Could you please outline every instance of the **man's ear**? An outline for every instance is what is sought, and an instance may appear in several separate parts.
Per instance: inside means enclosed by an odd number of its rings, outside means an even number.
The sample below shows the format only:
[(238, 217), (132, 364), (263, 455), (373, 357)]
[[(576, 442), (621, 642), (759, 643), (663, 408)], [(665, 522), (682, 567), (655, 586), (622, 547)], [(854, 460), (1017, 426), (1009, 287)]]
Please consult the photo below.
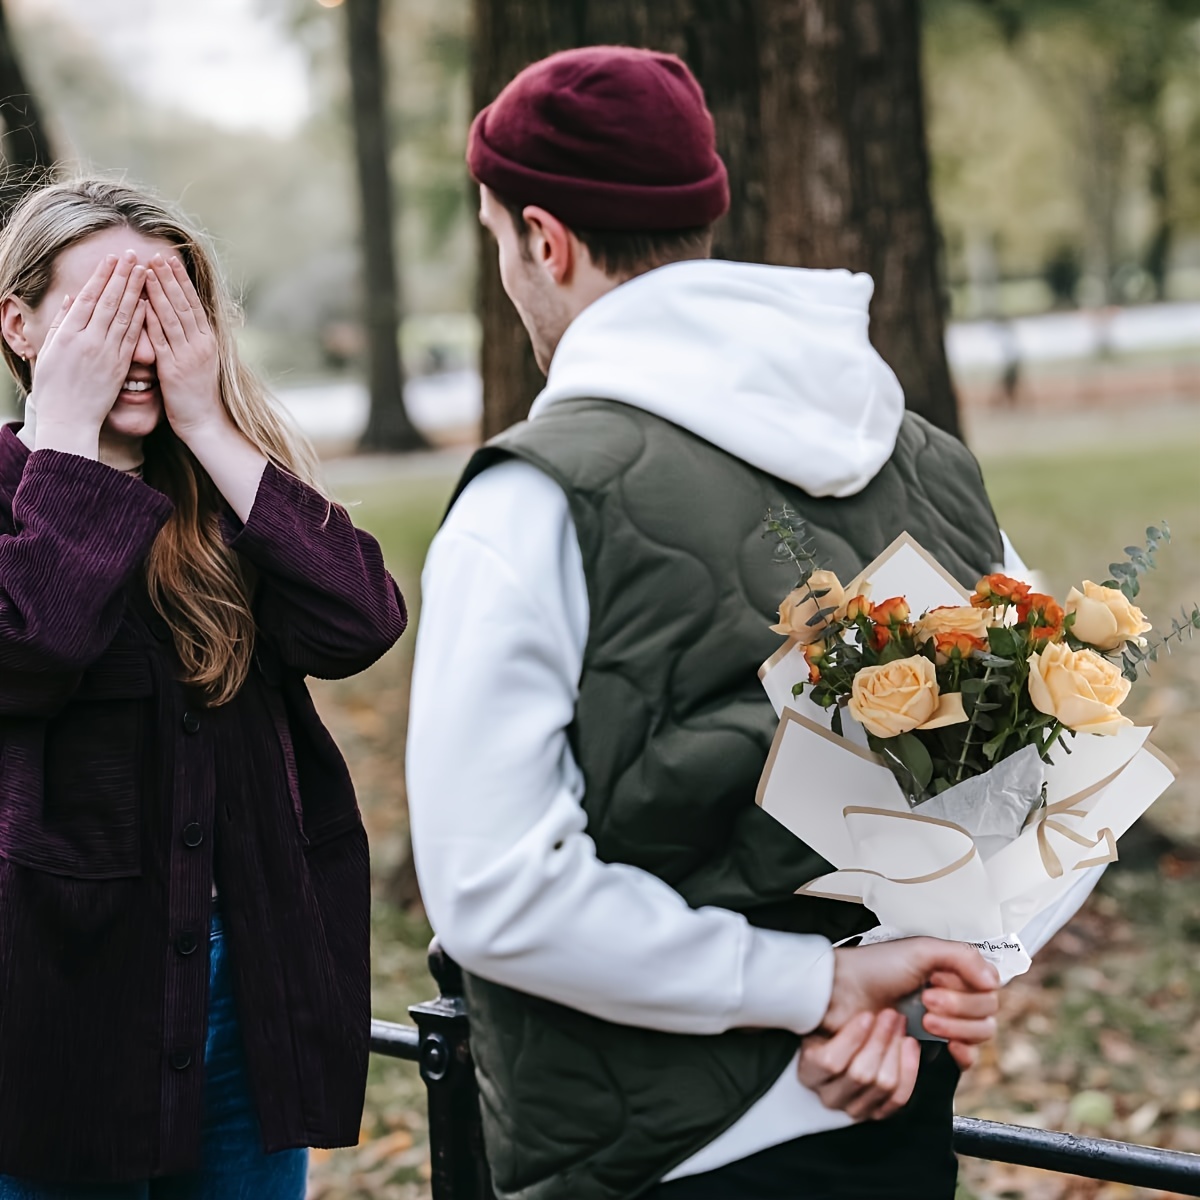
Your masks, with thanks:
[(545, 210), (536, 206), (526, 206), (522, 215), (528, 227), (527, 239), (533, 261), (543, 267), (557, 285), (570, 284), (575, 268), (575, 255), (574, 240), (571, 233), (561, 221)]
[(35, 355), (36, 349), (30, 341), (27, 332), (27, 326), (30, 315), (26, 305), (15, 297), (7, 296), (0, 304), (0, 331), (9, 347), (21, 358), (28, 359)]

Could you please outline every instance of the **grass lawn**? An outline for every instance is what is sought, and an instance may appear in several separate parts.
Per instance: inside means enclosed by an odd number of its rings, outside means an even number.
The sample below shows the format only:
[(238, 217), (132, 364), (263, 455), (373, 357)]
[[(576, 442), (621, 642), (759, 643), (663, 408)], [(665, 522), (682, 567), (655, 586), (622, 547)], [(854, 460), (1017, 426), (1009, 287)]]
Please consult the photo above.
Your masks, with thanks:
[[(959, 1090), (959, 1110), (966, 1113), (1200, 1151), (1200, 871), (1185, 849), (1200, 843), (1200, 643), (1156, 667), (1153, 682), (1136, 687), (1129, 714), (1157, 725), (1155, 740), (1181, 767), (1182, 780), (1153, 809), (1154, 824), (1185, 846), (1143, 840), (1133, 863), (1113, 868), (1084, 910), (1040, 957), (1032, 972), (1006, 988), (1001, 1038)], [(1076, 452), (1021, 454), (1007, 438), (1005, 451), (984, 458), (984, 471), (999, 519), (1026, 561), (1041, 571), (1058, 597), (1084, 577), (1101, 579), (1124, 546), (1139, 543), (1146, 525), (1168, 520), (1175, 535), (1140, 598), (1149, 618), (1160, 627), (1183, 603), (1200, 599), (1200, 415), (1173, 429), (1162, 445), (1120, 435)], [(374, 1004), (376, 1015), (403, 1020), (408, 1003), (428, 997), (434, 989), (422, 963), (429, 931), (423, 919), (393, 902), (409, 887), (403, 777), (403, 739), (413, 638), (409, 634), (382, 662), (354, 680), (313, 685), (318, 705), (350, 762), (372, 838), (376, 882)], [(423, 1088), (412, 1065), (373, 1061), (362, 1141), (358, 1149), (314, 1154), (309, 1197), (413, 1200), (427, 1196)], [(355, 519), (381, 539), (387, 559), (417, 615), (420, 565), (455, 479), (452, 464), (397, 462), (392, 473), (375, 462), (356, 480), (353, 466), (339, 468), (334, 485), (339, 498), (356, 503)], [(1111, 1200), (1152, 1194), (987, 1164), (965, 1163), (963, 1195), (979, 1200)]]

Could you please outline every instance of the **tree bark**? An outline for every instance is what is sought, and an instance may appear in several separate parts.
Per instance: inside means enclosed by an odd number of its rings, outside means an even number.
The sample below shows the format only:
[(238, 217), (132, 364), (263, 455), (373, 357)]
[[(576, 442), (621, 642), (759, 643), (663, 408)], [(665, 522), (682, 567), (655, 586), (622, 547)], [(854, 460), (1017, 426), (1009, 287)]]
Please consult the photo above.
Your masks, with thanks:
[(360, 199), (364, 316), (367, 331), (370, 413), (361, 448), (376, 451), (404, 451), (426, 447), (426, 440), (410, 419), (404, 404), (404, 375), (398, 342), (402, 311), (397, 273), (395, 240), (393, 231), (394, 209), (389, 165), (390, 145), (387, 133), (386, 84), (381, 43), (381, 0), (349, 0), (345, 3), (356, 164)]
[(4, 6), (0, 1), (0, 115), (6, 128), (3, 137), (3, 156), (8, 169), (0, 186), (0, 220), (4, 219), (22, 195), (43, 180), (54, 162), (53, 150), (40, 110), (25, 79), (13, 41)]
[(764, 185), (769, 215), (763, 257), (777, 264), (820, 268), (843, 267), (872, 274), (877, 286), (871, 309), (871, 339), (901, 381), (909, 408), (951, 433), (960, 434), (957, 406), (944, 346), (944, 298), (939, 275), (940, 243), (930, 193), (921, 72), (920, 17), (918, 0), (800, 0), (794, 3), (767, 1), (762, 32), (763, 66)]
[[(918, 0), (571, 0), (476, 0), (475, 108), (488, 103), (523, 66), (556, 50), (586, 44), (625, 43), (673, 51), (688, 61), (705, 90), (731, 180), (732, 211), (718, 226), (716, 252), (719, 257), (813, 267), (844, 267), (871, 272), (877, 284), (872, 310), (872, 338), (903, 384), (910, 408), (958, 434), (957, 407), (944, 349), (944, 303), (938, 272), (940, 245), (929, 192), (921, 77)], [(542, 382), (518, 321), (500, 286), (493, 245), (482, 237), (480, 273), (486, 436), (523, 417)]]

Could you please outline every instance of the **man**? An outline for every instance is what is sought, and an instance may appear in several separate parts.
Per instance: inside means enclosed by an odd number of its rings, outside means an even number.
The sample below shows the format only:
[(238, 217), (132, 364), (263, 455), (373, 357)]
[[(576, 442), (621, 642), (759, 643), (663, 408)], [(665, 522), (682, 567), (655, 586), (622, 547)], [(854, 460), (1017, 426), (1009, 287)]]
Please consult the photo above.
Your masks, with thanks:
[[(755, 670), (779, 643), (768, 628), (787, 585), (760, 536), (765, 510), (787, 503), (805, 519), (825, 564), (847, 580), (906, 528), (966, 583), (993, 568), (1006, 554), (974, 460), (961, 444), (905, 413), (900, 386), (867, 341), (868, 277), (708, 261), (712, 224), (728, 207), (728, 184), (699, 85), (674, 56), (606, 46), (559, 54), (525, 69), (474, 122), (467, 159), (481, 190), (481, 219), (498, 242), (501, 276), (549, 380), (527, 421), (474, 457), (426, 563), (408, 748), (412, 835), (427, 910), (447, 950), (465, 968), (489, 1159), (498, 1196), (523, 1200), (734, 1197), (952, 1197), (955, 1177), (949, 1113), (958, 1068), (993, 1031), (996, 975), (970, 948), (925, 939), (834, 951), (830, 943), (875, 924), (862, 908), (793, 895), (829, 866), (753, 803), (775, 722)], [(927, 983), (925, 1029), (951, 1042), (922, 1053), (890, 1006)]]

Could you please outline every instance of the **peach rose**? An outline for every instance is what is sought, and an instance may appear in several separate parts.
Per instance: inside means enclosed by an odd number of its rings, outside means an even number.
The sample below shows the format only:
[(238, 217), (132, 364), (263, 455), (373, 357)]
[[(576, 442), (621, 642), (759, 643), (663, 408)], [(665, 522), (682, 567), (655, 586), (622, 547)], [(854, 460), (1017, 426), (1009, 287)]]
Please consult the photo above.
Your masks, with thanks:
[(988, 611), (974, 607), (960, 606), (944, 606), (928, 611), (915, 624), (915, 636), (918, 643), (923, 643), (934, 638), (938, 634), (964, 634), (977, 639), (986, 639), (990, 622)]
[(1031, 701), (1038, 710), (1053, 717), (1075, 732), (1111, 735), (1132, 722), (1117, 711), (1130, 692), (1131, 684), (1114, 664), (1092, 650), (1072, 650), (1066, 643), (1051, 643), (1040, 653), (1030, 656), (1028, 686)]
[(1082, 593), (1073, 587), (1068, 595), (1065, 606), (1066, 613), (1076, 615), (1070, 632), (1079, 640), (1104, 651), (1115, 651), (1128, 641), (1132, 641), (1143, 647), (1147, 643), (1143, 635), (1152, 629), (1140, 609), (1133, 605), (1119, 589), (1103, 587), (1085, 579)]
[[(831, 618), (808, 624), (820, 611), (826, 609), (839, 610), (845, 600), (844, 589), (833, 572), (826, 570), (817, 570), (812, 573), (806, 586), (795, 589), (784, 599), (779, 608), (779, 622), (771, 627), (772, 631), (805, 644), (818, 640), (828, 625)], [(826, 592), (814, 599), (813, 593)]]
[(854, 678), (849, 706), (850, 714), (871, 733), (883, 739), (921, 728), (930, 729), (966, 721), (961, 695), (957, 693), (940, 694), (933, 662), (922, 656), (913, 656), (877, 666), (865, 667)]

